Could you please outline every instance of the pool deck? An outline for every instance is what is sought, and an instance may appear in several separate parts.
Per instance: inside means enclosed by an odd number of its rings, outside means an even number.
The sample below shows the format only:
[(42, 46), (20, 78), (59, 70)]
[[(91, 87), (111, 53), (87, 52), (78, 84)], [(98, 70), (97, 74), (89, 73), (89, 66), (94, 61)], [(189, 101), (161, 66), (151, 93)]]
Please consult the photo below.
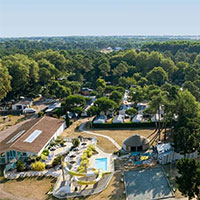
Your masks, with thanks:
[(171, 198), (175, 197), (171, 189), (168, 181), (164, 173), (162, 168), (158, 167), (153, 168), (128, 171), (124, 173), (124, 180), (127, 200), (146, 200)]
[[(94, 155), (90, 158), (89, 164), (90, 162), (89, 168), (95, 168), (95, 160), (101, 158), (107, 158), (107, 171), (112, 173), (105, 174), (100, 181), (93, 185), (88, 185), (87, 187), (79, 185), (77, 185), (81, 191), (75, 192), (75, 185), (77, 184), (70, 184), (72, 183), (71, 176), (66, 174), (65, 175), (65, 181), (63, 181), (62, 176), (58, 177), (56, 184), (54, 186), (53, 192), (53, 196), (60, 198), (75, 197), (82, 196), (86, 196), (99, 193), (105, 189), (108, 185), (113, 175), (114, 171), (114, 162), (113, 155), (108, 153), (103, 152), (101, 149), (96, 146), (95, 145), (96, 151), (99, 153)], [(83, 146), (85, 147), (80, 148), (80, 150), (76, 152), (71, 152), (77, 156), (73, 159), (77, 161), (77, 162), (71, 170), (75, 170), (80, 163), (80, 158), (83, 152), (83, 151), (87, 149), (87, 146)], [(68, 154), (68, 156), (66, 158), (70, 156)]]
[(95, 160), (101, 158), (107, 158), (107, 171), (112, 172), (114, 171), (114, 166), (113, 161), (112, 154), (106, 153), (101, 150), (101, 149), (96, 146), (96, 150), (98, 151), (98, 154), (94, 155), (90, 158), (90, 164), (89, 168), (94, 168), (95, 166)]

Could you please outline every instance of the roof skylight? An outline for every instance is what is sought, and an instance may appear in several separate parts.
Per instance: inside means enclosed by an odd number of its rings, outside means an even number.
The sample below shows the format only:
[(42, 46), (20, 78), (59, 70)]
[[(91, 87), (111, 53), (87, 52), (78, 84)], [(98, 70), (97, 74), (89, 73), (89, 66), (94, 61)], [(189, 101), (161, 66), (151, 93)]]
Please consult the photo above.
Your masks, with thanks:
[(25, 139), (27, 140), (24, 140), (24, 142), (31, 143), (43, 132), (40, 130), (36, 130), (30, 135), (29, 136), (29, 137)]
[(12, 143), (20, 137), (25, 131), (26, 130), (23, 130), (19, 132), (6, 143), (7, 144), (8, 144)]

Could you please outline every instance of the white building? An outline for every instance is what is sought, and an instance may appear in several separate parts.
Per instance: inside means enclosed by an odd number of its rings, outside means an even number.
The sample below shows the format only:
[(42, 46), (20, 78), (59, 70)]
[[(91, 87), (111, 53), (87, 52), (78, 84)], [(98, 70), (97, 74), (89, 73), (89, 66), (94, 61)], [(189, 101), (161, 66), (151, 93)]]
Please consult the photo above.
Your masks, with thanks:
[(23, 124), (15, 131), (7, 137), (2, 141), (0, 143), (0, 164), (3, 164), (8, 163), (12, 160), (17, 160), (22, 157), (25, 158), (28, 156), (33, 155), (37, 156), (41, 154), (44, 149), (47, 148), (51, 141), (55, 140), (58, 136), (62, 133), (66, 126), (65, 125), (65, 121), (54, 118), (46, 116), (45, 116), (41, 118), (34, 119)]
[(18, 102), (12, 105), (12, 110), (23, 110), (27, 108), (30, 108), (31, 107), (33, 103), (32, 100), (26, 99), (22, 99), (24, 100), (21, 100)]
[[(162, 143), (164, 144), (159, 144), (156, 146), (158, 154), (158, 160), (160, 164), (165, 164), (173, 162), (178, 160), (184, 158), (184, 155), (183, 155), (179, 153), (176, 153), (170, 143)], [(189, 158), (197, 158), (198, 154), (197, 152), (192, 152), (194, 153), (186, 154), (185, 156)]]
[(139, 123), (137, 122), (142, 122), (143, 118), (143, 115), (142, 114), (138, 114), (133, 117), (132, 122)]
[(106, 115), (100, 115), (96, 117), (93, 122), (95, 124), (101, 124), (106, 123), (107, 119)]
[(146, 103), (137, 103), (138, 113), (139, 114), (143, 114), (144, 110), (148, 107), (148, 104)]
[(113, 123), (123, 123), (124, 121), (125, 116), (123, 115), (119, 115), (115, 116), (115, 118), (113, 119)]

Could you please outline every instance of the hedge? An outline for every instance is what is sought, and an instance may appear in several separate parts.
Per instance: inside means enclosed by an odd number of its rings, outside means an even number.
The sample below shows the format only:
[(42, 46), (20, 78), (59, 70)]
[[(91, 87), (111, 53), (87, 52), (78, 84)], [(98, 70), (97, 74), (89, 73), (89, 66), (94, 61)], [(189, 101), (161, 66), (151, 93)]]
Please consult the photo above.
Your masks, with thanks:
[[(106, 129), (113, 128), (147, 128), (154, 127), (152, 128), (156, 127), (154, 122), (143, 122), (141, 123), (112, 123), (98, 124), (94, 124), (93, 122), (92, 127), (95, 128), (102, 128)], [(162, 124), (161, 122), (161, 126), (162, 128)]]
[[(155, 122), (143, 122), (139, 123), (135, 122), (137, 123), (112, 123), (96, 124), (92, 123), (92, 128), (97, 128), (108, 129), (113, 128), (111, 129), (115, 128), (117, 129), (118, 128), (155, 128), (156, 126)], [(174, 126), (176, 122), (174, 120), (172, 123), (172, 126)], [(160, 122), (160, 127), (163, 127), (163, 122)], [(167, 127), (170, 127), (170, 123), (167, 123)]]

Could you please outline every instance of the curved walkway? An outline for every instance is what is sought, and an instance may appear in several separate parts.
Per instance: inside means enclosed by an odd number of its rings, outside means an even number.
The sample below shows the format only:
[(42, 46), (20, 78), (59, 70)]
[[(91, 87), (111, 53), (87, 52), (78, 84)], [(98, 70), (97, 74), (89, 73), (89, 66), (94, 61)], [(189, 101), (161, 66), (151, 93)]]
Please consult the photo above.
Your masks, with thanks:
[(79, 130), (88, 134), (98, 136), (103, 137), (107, 139), (111, 142), (112, 142), (115, 147), (119, 150), (121, 149), (121, 146), (112, 138), (108, 136), (96, 133), (89, 131), (84, 130), (84, 127), (87, 122), (85, 122), (81, 124), (79, 128)]

